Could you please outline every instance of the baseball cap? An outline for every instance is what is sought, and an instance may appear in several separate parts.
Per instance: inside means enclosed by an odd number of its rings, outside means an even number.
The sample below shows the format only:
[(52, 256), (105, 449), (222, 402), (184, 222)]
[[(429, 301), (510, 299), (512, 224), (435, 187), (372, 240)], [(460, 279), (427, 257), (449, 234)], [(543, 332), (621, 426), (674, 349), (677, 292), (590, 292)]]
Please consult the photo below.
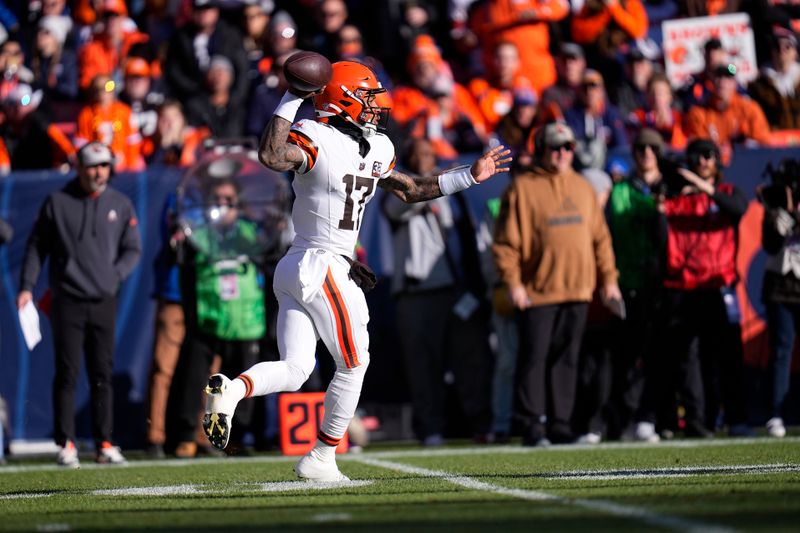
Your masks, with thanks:
[(584, 57), (584, 52), (580, 45), (574, 43), (569, 42), (561, 44), (561, 56), (566, 57), (580, 58)]
[(104, 143), (93, 141), (86, 145), (78, 151), (78, 159), (81, 166), (88, 167), (96, 166), (102, 164), (113, 164), (113, 154), (110, 148)]
[(48, 15), (41, 18), (38, 23), (38, 29), (47, 31), (49, 33), (62, 45), (63, 45), (72, 26), (72, 22), (70, 18), (65, 16)]
[(28, 84), (20, 83), (12, 88), (4, 100), (4, 103), (8, 105), (14, 105), (22, 107), (31, 106), (34, 110), (40, 104), (44, 93), (40, 90), (35, 90)]
[(626, 55), (626, 60), (631, 63), (643, 60), (650, 60), (638, 46), (632, 46)]
[(607, 172), (614, 174), (621, 175), (625, 175), (629, 174), (630, 170), (630, 166), (628, 162), (624, 157), (620, 156), (613, 156), (608, 159), (606, 166)]
[(121, 16), (127, 16), (128, 12), (124, 0), (102, 0), (98, 8), (98, 12), (101, 14), (115, 14)]
[(275, 8), (275, 4), (273, 0), (246, 0), (244, 3), (245, 6), (255, 6), (259, 7), (261, 11), (267, 14), (271, 14)]
[(526, 86), (521, 88), (517, 88), (513, 90), (513, 101), (514, 105), (535, 105), (538, 100), (535, 90)]
[(144, 58), (138, 57), (131, 57), (127, 60), (124, 72), (126, 77), (151, 77), (151, 69), (149, 63)]
[(604, 85), (604, 81), (602, 75), (598, 71), (591, 69), (587, 69), (584, 73), (582, 80), (582, 84), (585, 85), (594, 84), (602, 86)]
[(715, 67), (713, 71), (714, 76), (735, 77), (737, 73), (737, 69), (735, 65), (731, 63), (726, 64), (721, 64)]
[(203, 9), (217, 7), (217, 4), (215, 0), (193, 0), (192, 3), (193, 8), (198, 9)]
[(704, 46), (704, 50), (707, 54), (711, 50), (722, 49), (723, 47), (722, 43), (720, 39), (716, 37), (712, 37), (705, 42)]
[(217, 68), (221, 68), (226, 70), (233, 75), (234, 71), (234, 67), (232, 63), (226, 56), (220, 55), (213, 55), (210, 60), (208, 71)]
[(654, 129), (650, 128), (642, 128), (635, 136), (633, 144), (634, 146), (643, 146), (648, 145), (657, 147), (659, 150), (663, 150), (664, 146), (664, 141), (662, 135)]
[(797, 47), (798, 42), (795, 33), (791, 30), (787, 28), (779, 26), (774, 26), (772, 32), (772, 36), (776, 45), (780, 40), (788, 40), (792, 46)]
[(566, 143), (575, 143), (575, 137), (571, 128), (562, 122), (553, 122), (544, 126), (544, 130), (543, 139), (546, 146), (553, 147), (564, 145)]

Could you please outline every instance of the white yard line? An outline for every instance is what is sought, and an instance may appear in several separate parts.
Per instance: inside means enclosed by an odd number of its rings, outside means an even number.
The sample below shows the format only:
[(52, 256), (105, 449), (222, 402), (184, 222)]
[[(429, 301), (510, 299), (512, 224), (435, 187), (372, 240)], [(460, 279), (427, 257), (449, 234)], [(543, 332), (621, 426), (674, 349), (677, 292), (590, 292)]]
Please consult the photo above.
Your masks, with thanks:
[(439, 478), (468, 489), (517, 498), (530, 501), (550, 501), (561, 504), (575, 506), (617, 516), (635, 519), (652, 526), (674, 529), (699, 533), (703, 532), (726, 533), (734, 531), (733, 529), (704, 522), (665, 515), (650, 512), (643, 508), (619, 504), (611, 501), (568, 498), (540, 491), (521, 489), (513, 489), (477, 480), (473, 478), (443, 471), (432, 470), (390, 461), (363, 456), (351, 460), (368, 465), (423, 477)]
[[(236, 491), (259, 493), (266, 492), (270, 493), (315, 490), (329, 490), (362, 487), (373, 484), (374, 480), (350, 480), (346, 481), (326, 483), (305, 481), (294, 481), (251, 483), (235, 483), (228, 487), (223, 488), (217, 485), (199, 484), (191, 484), (135, 487), (123, 487), (111, 489), (88, 490), (82, 491), (68, 491), (70, 496), (80, 495), (122, 497), (128, 496), (141, 497), (183, 496), (188, 495), (224, 495)], [(29, 499), (48, 497), (58, 495), (57, 491), (46, 493), (16, 493), (0, 495), (0, 500)]]
[[(680, 448), (698, 448), (757, 444), (765, 446), (783, 443), (800, 443), (800, 437), (788, 437), (781, 439), (764, 437), (760, 438), (728, 438), (703, 440), (695, 439), (668, 441), (654, 444), (631, 442), (612, 442), (593, 445), (554, 445), (546, 448), (526, 447), (515, 445), (454, 447), (447, 446), (437, 449), (413, 449), (366, 452), (359, 454), (347, 454), (336, 457), (342, 460), (356, 459), (360, 457), (375, 458), (401, 458), (480, 455), (487, 454), (499, 455), (536, 454), (554, 452), (584, 452), (594, 450)], [(299, 457), (275, 456), (235, 457), (152, 460), (133, 460), (126, 466), (108, 465), (98, 465), (91, 461), (87, 454), (87, 460), (81, 463), (81, 470), (141, 467), (187, 467), (191, 466), (239, 463), (295, 463)], [(0, 466), (0, 475), (5, 474), (52, 471), (66, 471), (53, 463), (46, 464), (20, 465), (10, 465)]]
[(635, 479), (673, 478), (706, 475), (725, 475), (762, 474), (796, 472), (800, 472), (800, 464), (784, 463), (786, 464), (729, 465), (697, 466), (665, 468), (619, 469), (611, 470), (581, 470), (560, 472), (541, 476), (546, 479), (575, 480), (602, 480)]
[(690, 439), (663, 441), (659, 443), (629, 442), (611, 442), (596, 444), (563, 444), (544, 447), (524, 447), (516, 444), (493, 446), (445, 447), (433, 449), (389, 450), (363, 453), (364, 456), (382, 458), (404, 458), (461, 455), (478, 455), (487, 453), (498, 454), (514, 454), (547, 453), (552, 451), (565, 452), (584, 452), (594, 450), (616, 450), (674, 448), (685, 449), (758, 444), (763, 445), (786, 443), (800, 443), (800, 437), (788, 437), (781, 439), (762, 437), (760, 438), (728, 438), (706, 439)]

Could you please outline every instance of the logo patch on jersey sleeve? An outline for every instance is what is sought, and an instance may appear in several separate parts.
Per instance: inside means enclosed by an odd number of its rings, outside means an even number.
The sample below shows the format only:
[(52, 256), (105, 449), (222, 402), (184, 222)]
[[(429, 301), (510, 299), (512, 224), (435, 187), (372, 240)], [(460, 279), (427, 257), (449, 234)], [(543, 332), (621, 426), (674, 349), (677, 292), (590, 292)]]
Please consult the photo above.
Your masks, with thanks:
[(377, 161), (373, 163), (372, 172), (372, 177), (380, 177), (382, 168), (382, 163), (378, 161)]

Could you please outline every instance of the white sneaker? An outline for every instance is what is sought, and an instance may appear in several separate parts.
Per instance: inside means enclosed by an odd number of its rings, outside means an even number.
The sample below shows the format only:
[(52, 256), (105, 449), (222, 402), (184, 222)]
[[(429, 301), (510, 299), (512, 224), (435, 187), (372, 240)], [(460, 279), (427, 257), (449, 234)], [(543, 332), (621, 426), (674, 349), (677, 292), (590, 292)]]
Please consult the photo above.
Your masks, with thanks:
[(600, 434), (592, 432), (587, 433), (581, 436), (576, 440), (576, 444), (599, 444), (602, 438)]
[(65, 445), (60, 450), (57, 456), (57, 464), (62, 467), (76, 469), (80, 468), (80, 462), (78, 456), (78, 451), (73, 442), (68, 440)]
[(209, 379), (205, 391), (207, 395), (205, 414), (203, 420), (203, 427), (208, 438), (212, 445), (221, 450), (225, 449), (229, 440), (233, 416), (238, 400), (233, 399), (229, 391), (231, 380), (222, 374), (214, 374)]
[(768, 433), (771, 437), (782, 438), (786, 436), (786, 430), (782, 418), (778, 417), (773, 417), (766, 422), (766, 426)]
[(96, 451), (95, 462), (99, 464), (126, 465), (128, 464), (124, 456), (122, 455), (119, 447), (113, 446), (108, 442), (104, 442), (98, 450)]
[(299, 460), (294, 467), (294, 471), (300, 478), (315, 482), (327, 483), (342, 482), (349, 481), (349, 478), (340, 472), (335, 461), (326, 462), (319, 459), (310, 452)]
[(649, 422), (639, 422), (636, 426), (634, 436), (637, 441), (651, 443), (656, 443), (660, 442), (660, 436), (656, 433), (654, 424)]

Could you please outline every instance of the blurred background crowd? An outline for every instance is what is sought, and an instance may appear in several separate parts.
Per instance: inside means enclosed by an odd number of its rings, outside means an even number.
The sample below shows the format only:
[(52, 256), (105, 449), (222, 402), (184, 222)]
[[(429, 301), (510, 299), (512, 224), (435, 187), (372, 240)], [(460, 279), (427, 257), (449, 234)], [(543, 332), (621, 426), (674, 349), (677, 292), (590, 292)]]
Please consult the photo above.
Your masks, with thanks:
[[(95, 139), (113, 146), (119, 170), (138, 170), (154, 164), (185, 165), (192, 162), (194, 151), (204, 137), (257, 136), (286, 87), (280, 66), (297, 49), (317, 51), (332, 60), (355, 59), (371, 65), (390, 92), (398, 135), (430, 138), (440, 159), (455, 159), (460, 152), (475, 151), (497, 138), (519, 151), (532, 127), (557, 117), (567, 121), (579, 137), (577, 168), (607, 168), (606, 151), (628, 144), (638, 129), (651, 126), (663, 135), (669, 148), (682, 149), (689, 138), (708, 137), (720, 146), (727, 161), (733, 144), (783, 145), (793, 137), (785, 131), (799, 129), (797, 38), (792, 29), (798, 9), (791, 3), (774, 1), (686, 2), (669, 0), (547, 1), (400, 1), (316, 0), (279, 1), (193, 0), (189, 1), (51, 0), (3, 3), (0, 18), (4, 30), (0, 50), (2, 128), (1, 171), (60, 167), (72, 159), (76, 147)], [(664, 76), (661, 22), (666, 19), (749, 12), (760, 70), (742, 79), (736, 70), (744, 44), (713, 36), (691, 53), (703, 56), (703, 68), (678, 82)]]
[[(404, 171), (425, 175), (499, 142), (511, 148), (516, 159), (511, 179), (529, 172), (554, 152), (570, 151), (569, 165), (591, 185), (605, 214), (611, 250), (592, 252), (600, 270), (597, 283), (618, 281), (621, 306), (601, 297), (576, 319), (588, 325), (570, 332), (553, 329), (552, 345), (541, 363), (547, 401), (538, 403), (521, 392), (517, 354), (536, 343), (518, 317), (525, 308), (508, 296), (508, 272), (492, 249), (497, 223), (505, 223), (501, 197), (488, 199), (482, 219), (476, 219), (462, 196), (409, 207), (382, 200), (380, 212), (390, 227), (395, 255), (391, 288), (414, 417), (415, 436), (425, 445), (439, 445), (451, 430), (444, 393), (452, 388), (467, 425), (456, 432), (482, 442), (504, 441), (519, 433), (529, 445), (622, 438), (652, 442), (676, 434), (705, 438), (724, 426), (733, 435), (753, 434), (741, 403), (742, 349), (736, 298), (736, 227), (748, 206), (742, 192), (721, 186), (723, 171), (738, 151), (756, 147), (789, 147), (800, 140), (800, 65), (796, 30), (800, 29), (800, 6), (778, 0), (136, 0), (23, 0), (0, 2), (0, 173), (50, 169), (70, 171), (82, 146), (95, 140), (111, 146), (116, 173), (195, 165), (207, 139), (247, 140), (259, 136), (287, 88), (281, 66), (295, 50), (313, 50), (333, 61), (350, 58), (369, 65), (389, 91), (382, 105), (392, 108), (388, 129)], [(774, 368), (769, 403), (769, 434), (781, 436), (800, 292), (793, 268), (797, 198), (784, 171), (789, 194), (770, 195), (766, 206), (764, 247), (771, 256), (781, 257), (767, 292)], [(662, 21), (711, 16), (747, 12), (754, 33), (757, 70), (742, 78), (741, 44), (713, 34), (688, 53), (703, 57), (698, 71), (677, 81), (665, 69)], [(167, 394), (184, 330), (178, 298), (156, 288), (159, 300), (156, 349), (172, 350), (166, 370), (154, 365), (151, 386), (159, 388), (147, 440), (155, 456), (163, 452)], [(186, 457), (198, 453), (189, 422), (171, 449)], [(715, 200), (702, 208), (674, 199), (700, 192)], [(710, 268), (713, 280), (688, 279), (681, 271), (702, 272), (713, 261), (727, 264)], [(197, 349), (224, 356), (231, 349), (208, 343)], [(576, 345), (575, 355), (558, 360), (565, 341)], [(259, 350), (238, 347), (242, 360), (252, 361)], [(165, 229), (165, 248), (175, 251), (172, 228)], [(313, 106), (305, 102), (297, 118), (313, 118)], [(524, 422), (512, 416), (520, 401), (528, 412)], [(664, 364), (664, 340), (676, 356)], [(553, 122), (567, 127), (565, 131), (544, 131)], [(681, 225), (696, 214), (692, 231)], [(200, 403), (191, 401), (184, 422)]]

